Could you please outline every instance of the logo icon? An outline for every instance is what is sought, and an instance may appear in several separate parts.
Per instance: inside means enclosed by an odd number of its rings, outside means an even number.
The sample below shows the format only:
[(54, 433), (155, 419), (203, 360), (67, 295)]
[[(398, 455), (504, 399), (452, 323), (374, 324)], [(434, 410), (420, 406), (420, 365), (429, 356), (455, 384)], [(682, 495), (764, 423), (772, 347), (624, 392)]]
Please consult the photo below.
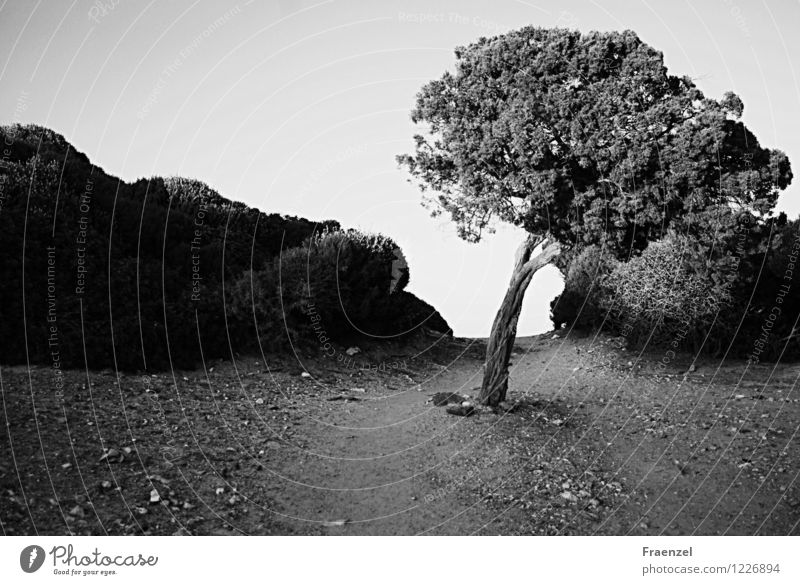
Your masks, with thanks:
[(23, 549), (20, 555), (20, 565), (23, 571), (27, 573), (32, 573), (37, 571), (43, 564), (45, 560), (45, 552), (43, 548), (37, 545), (30, 545)]

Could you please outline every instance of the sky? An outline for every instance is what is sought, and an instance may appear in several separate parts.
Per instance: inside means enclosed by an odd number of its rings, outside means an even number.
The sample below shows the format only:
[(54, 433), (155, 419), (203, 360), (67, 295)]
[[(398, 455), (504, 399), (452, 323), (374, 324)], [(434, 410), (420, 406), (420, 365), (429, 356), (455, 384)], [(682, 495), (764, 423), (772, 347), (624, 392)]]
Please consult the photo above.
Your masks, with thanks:
[[(34, 123), (53, 128), (107, 172), (129, 181), (153, 175), (199, 178), (227, 197), (267, 211), (302, 216), (313, 220), (336, 219), (344, 226), (387, 234), (401, 246), (410, 265), (410, 290), (437, 308), (459, 336), (487, 336), (511, 274), (514, 252), (523, 235), (517, 228), (501, 226), (477, 245), (461, 241), (447, 217), (432, 218), (421, 205), (421, 194), (395, 162), (395, 155), (412, 151), (414, 128), (409, 116), (418, 88), (454, 66), (454, 47), (528, 25), (602, 31), (631, 29), (663, 54), (670, 73), (691, 76), (708, 97), (720, 98), (727, 89), (738, 93), (745, 105), (743, 119), (763, 145), (784, 150), (800, 170), (800, 75), (790, 55), (800, 55), (800, 2), (743, 0), (669, 1), (394, 1), (278, 0), (135, 2), (131, 0), (19, 1), (0, 2), (0, 123)], [(517, 334), (530, 335), (550, 330), (549, 303), (562, 287), (559, 272), (550, 266), (537, 273), (528, 291)], [(800, 178), (781, 195), (777, 208), (795, 218), (800, 212)]]

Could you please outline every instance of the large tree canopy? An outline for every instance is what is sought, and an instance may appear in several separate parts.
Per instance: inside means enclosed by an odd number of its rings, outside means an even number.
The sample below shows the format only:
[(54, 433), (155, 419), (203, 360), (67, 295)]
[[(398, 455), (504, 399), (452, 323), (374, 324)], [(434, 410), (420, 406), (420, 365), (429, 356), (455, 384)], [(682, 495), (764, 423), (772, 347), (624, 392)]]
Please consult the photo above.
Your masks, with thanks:
[(548, 234), (565, 244), (607, 243), (621, 255), (659, 237), (670, 223), (681, 222), (687, 230), (705, 232), (725, 213), (745, 211), (761, 218), (773, 208), (778, 194), (791, 180), (790, 164), (783, 152), (763, 148), (740, 120), (743, 107), (740, 98), (729, 92), (720, 101), (705, 97), (689, 78), (668, 75), (661, 53), (646, 45), (632, 31), (605, 33), (529, 27), (456, 49), (456, 69), (422, 87), (412, 114), (412, 121), (429, 125), (426, 135), (415, 135), (416, 153), (398, 157), (423, 188), (433, 190), (434, 210), (450, 213), (463, 238), (476, 242), (494, 218), (523, 227), (533, 234)]

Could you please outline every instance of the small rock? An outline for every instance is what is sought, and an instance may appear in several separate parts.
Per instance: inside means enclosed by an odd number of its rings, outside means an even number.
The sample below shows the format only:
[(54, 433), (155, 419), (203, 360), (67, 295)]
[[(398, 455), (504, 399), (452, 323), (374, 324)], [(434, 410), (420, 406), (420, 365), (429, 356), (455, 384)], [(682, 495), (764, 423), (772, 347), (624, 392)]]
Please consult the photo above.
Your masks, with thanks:
[(436, 406), (443, 406), (451, 404), (460, 404), (464, 401), (466, 397), (461, 395), (457, 393), (447, 392), (438, 392), (440, 393), (435, 393), (432, 397), (433, 404)]
[(351, 347), (346, 350), (346, 354), (349, 356), (352, 356), (357, 354), (361, 352), (360, 348), (354, 346), (352, 347)]
[(366, 393), (366, 389), (364, 388), (351, 388), (350, 390), (351, 392), (362, 393)]
[(497, 404), (497, 409), (506, 413), (510, 413), (517, 409), (520, 403), (516, 402), (503, 401)]
[(301, 377), (306, 378), (310, 378), (311, 376), (311, 374), (305, 371), (301, 373)]
[(446, 407), (446, 412), (453, 415), (460, 416), (471, 416), (475, 412), (474, 406), (470, 403), (466, 402), (461, 404), (451, 404)]
[(158, 503), (161, 499), (158, 491), (155, 488), (151, 490), (150, 495), (150, 503)]
[(164, 486), (169, 487), (169, 481), (167, 480), (163, 477), (157, 474), (147, 475), (147, 479), (153, 481), (157, 481), (164, 485)]
[(264, 402), (263, 398), (259, 398), (255, 400), (255, 403), (258, 405), (263, 405), (264, 403)]
[(327, 521), (323, 522), (323, 525), (327, 527), (336, 527), (343, 526), (349, 521), (346, 519), (341, 519), (339, 520)]
[(344, 394), (338, 394), (340, 395), (335, 395), (326, 399), (328, 401), (337, 401), (341, 400), (348, 401), (357, 401), (361, 400), (357, 397)]

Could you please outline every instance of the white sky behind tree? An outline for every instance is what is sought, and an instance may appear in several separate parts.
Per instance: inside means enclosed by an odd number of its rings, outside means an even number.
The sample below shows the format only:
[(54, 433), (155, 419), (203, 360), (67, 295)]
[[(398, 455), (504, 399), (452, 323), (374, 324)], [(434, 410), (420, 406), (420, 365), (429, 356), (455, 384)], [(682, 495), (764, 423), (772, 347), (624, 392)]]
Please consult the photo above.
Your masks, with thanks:
[[(126, 0), (62, 2), (8, 1), (0, 4), (0, 123), (31, 122), (54, 128), (109, 173), (129, 181), (154, 175), (195, 177), (208, 183), (223, 195), (267, 211), (340, 221), (343, 226), (381, 232), (400, 243), (410, 266), (410, 290), (439, 309), (459, 336), (486, 336), (507, 284), (521, 232), (505, 227), (477, 246), (460, 241), (446, 217), (434, 219), (420, 206), (421, 195), (394, 161), (395, 154), (411, 151), (414, 126), (408, 117), (418, 88), (454, 65), (453, 47), (527, 25), (570, 27), (584, 31), (634, 29), (645, 42), (662, 51), (671, 74), (690, 75), (708, 96), (718, 98), (731, 89), (745, 101), (744, 121), (764, 145), (785, 150), (800, 175), (800, 76), (791, 57), (800, 54), (800, 3), (721, 0), (703, 2), (547, 1), (409, 1), (137, 2)], [(549, 302), (562, 286), (556, 269), (546, 269), (537, 274), (528, 292), (517, 333), (527, 335), (550, 330)], [(800, 212), (800, 177), (781, 197), (778, 208), (795, 218)]]

